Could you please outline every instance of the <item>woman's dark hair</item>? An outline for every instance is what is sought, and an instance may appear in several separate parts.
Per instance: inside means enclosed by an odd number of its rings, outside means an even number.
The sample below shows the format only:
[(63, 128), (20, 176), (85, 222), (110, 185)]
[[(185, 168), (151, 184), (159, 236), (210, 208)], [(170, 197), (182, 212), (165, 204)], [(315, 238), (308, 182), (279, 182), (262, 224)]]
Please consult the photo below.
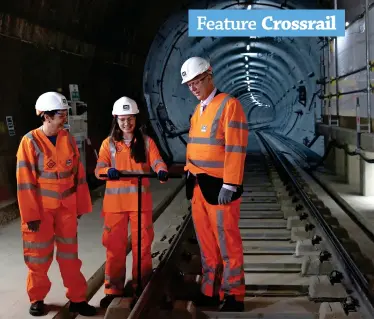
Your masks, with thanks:
[[(136, 120), (134, 131), (134, 134), (130, 144), (131, 156), (135, 161), (137, 163), (146, 163), (146, 153), (145, 142), (143, 134), (141, 127), (141, 122), (139, 116), (135, 114)], [(116, 141), (121, 141), (123, 138), (123, 134), (121, 130), (117, 121), (117, 117), (114, 117), (112, 124), (111, 132), (110, 136)]]

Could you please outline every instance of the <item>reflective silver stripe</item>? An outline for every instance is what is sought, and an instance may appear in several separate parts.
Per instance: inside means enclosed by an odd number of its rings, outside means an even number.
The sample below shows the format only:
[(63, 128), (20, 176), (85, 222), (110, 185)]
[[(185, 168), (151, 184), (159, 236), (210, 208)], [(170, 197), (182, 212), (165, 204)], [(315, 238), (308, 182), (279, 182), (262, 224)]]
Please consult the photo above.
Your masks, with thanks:
[[(74, 165), (72, 169), (72, 173), (74, 176), (74, 183), (75, 187), (76, 187), (78, 183), (77, 178), (78, 180), (78, 174), (80, 161), (80, 157), (78, 157), (78, 161), (77, 161), (76, 165)], [(76, 156), (80, 154), (77, 154), (74, 143), (73, 142), (73, 136), (68, 132), (69, 141), (71, 145), (72, 150), (75, 157)]]
[(109, 148), (111, 156), (111, 167), (115, 168), (116, 166), (115, 158), (116, 152), (115, 144), (114, 143), (112, 138), (110, 138), (109, 143)]
[(222, 161), (210, 161), (198, 160), (194, 160), (188, 159), (188, 162), (194, 165), (199, 167), (210, 168), (223, 168), (224, 166), (224, 162)]
[(75, 147), (73, 141), (73, 137), (68, 131), (67, 135), (68, 134), (69, 141), (71, 145), (73, 153), (75, 154), (73, 155), (77, 155), (76, 152)]
[(73, 188), (70, 188), (61, 193), (54, 191), (50, 190), (42, 189), (41, 188), (37, 189), (37, 193), (42, 196), (58, 199), (63, 199), (68, 197), (73, 194), (76, 190), (75, 187), (71, 187)]
[[(215, 287), (214, 286), (214, 281), (208, 278), (207, 280), (205, 276), (203, 276), (203, 279), (201, 285), (201, 291), (204, 293), (206, 293), (208, 289), (209, 286), (212, 286), (214, 290)], [(213, 291), (213, 294), (216, 295), (218, 291)]]
[(107, 163), (103, 162), (97, 162), (96, 167), (97, 168), (102, 168), (109, 167), (109, 165)]
[[(195, 223), (193, 223), (193, 225), (195, 229), (195, 233), (200, 249), (201, 261), (203, 272), (201, 290), (203, 292), (205, 292), (207, 288), (207, 284), (213, 286), (215, 280), (211, 280), (209, 273), (214, 279), (215, 273), (215, 269), (211, 267), (207, 264), (206, 258), (204, 254), (203, 248), (201, 245), (200, 239), (199, 238), (198, 233), (196, 230)], [(213, 292), (218, 294), (218, 291)]]
[(225, 143), (224, 139), (215, 139), (203, 137), (190, 137), (188, 143), (193, 144), (198, 144), (215, 145), (221, 145), (221, 146), (225, 145)]
[[(106, 274), (105, 275), (105, 281), (107, 281), (110, 286), (110, 288), (108, 287), (109, 289), (112, 288), (116, 289), (123, 290), (123, 287), (126, 279), (126, 275), (123, 276), (119, 278), (113, 278)], [(125, 272), (127, 270), (124, 270), (124, 274)]]
[(123, 282), (126, 278), (125, 274), (123, 277), (117, 278), (113, 278), (111, 277), (107, 274), (105, 274), (105, 280), (109, 281), (114, 284), (119, 282)]
[(77, 185), (81, 185), (86, 183), (86, 178), (85, 177), (78, 179), (77, 184)]
[(149, 137), (144, 135), (145, 144), (146, 150), (147, 151), (149, 151), (150, 146)]
[(52, 245), (54, 244), (54, 238), (52, 238), (52, 239), (46, 242), (37, 242), (23, 241), (23, 248), (32, 249), (42, 249), (47, 248)]
[(45, 178), (48, 179), (57, 179), (66, 178), (72, 176), (74, 173), (70, 170), (71, 171), (55, 172), (50, 172), (42, 171), (39, 173), (39, 177)]
[(39, 257), (24, 255), (24, 259), (26, 263), (39, 264), (43, 264), (48, 262), (52, 260), (53, 256), (53, 250), (51, 253), (44, 257)]
[(28, 169), (33, 171), (37, 169), (36, 168), (35, 164), (33, 164), (27, 161), (18, 161), (17, 164), (16, 168), (17, 170), (21, 168), (28, 168)]
[(241, 274), (241, 272), (243, 268), (241, 267), (237, 267), (235, 268), (231, 268), (230, 271), (230, 276), (234, 277), (235, 276), (240, 276)]
[(227, 95), (223, 100), (220, 105), (213, 121), (212, 128), (210, 133), (210, 137), (215, 140), (218, 129), (219, 123), (219, 122), (223, 112), (225, 106), (227, 102), (230, 98), (233, 98), (229, 95)]
[(248, 130), (248, 125), (246, 123), (235, 121), (230, 121), (228, 125), (228, 127), (241, 129), (245, 129)]
[(54, 237), (56, 238), (56, 242), (58, 243), (67, 244), (77, 244), (77, 239), (76, 237), (70, 238), (62, 237), (58, 236)]
[(225, 152), (229, 152), (242, 153), (246, 154), (246, 147), (242, 146), (232, 145), (226, 145), (225, 148)]
[(44, 155), (36, 142), (31, 132), (30, 132), (26, 134), (26, 137), (29, 138), (35, 150), (37, 158), (37, 165), (36, 170), (37, 168), (38, 173), (43, 171), (44, 169)]
[(67, 259), (73, 260), (78, 258), (78, 253), (70, 253), (57, 251), (56, 256), (56, 258)]
[(22, 184), (17, 184), (17, 189), (18, 191), (25, 190), (34, 190), (36, 189), (36, 185), (35, 185), (31, 183), (20, 183)]
[[(112, 195), (126, 194), (133, 193), (137, 193), (138, 191), (138, 187), (136, 186), (123, 186), (125, 187), (113, 188), (106, 188), (105, 193), (105, 194)], [(142, 192), (146, 192), (148, 191), (148, 187), (142, 186), (141, 189)]]
[[(240, 276), (244, 266), (233, 268), (230, 267), (230, 261), (227, 250), (227, 245), (225, 232), (224, 225), (224, 210), (217, 210), (217, 227), (218, 235), (220, 250), (222, 258), (225, 262), (224, 264), (223, 279), (222, 285), (221, 289), (229, 294), (230, 294), (230, 290), (238, 286), (237, 282), (231, 283), (229, 281), (231, 277)], [(244, 282), (244, 280), (240, 278), (240, 282)]]
[(159, 164), (161, 164), (164, 162), (161, 160), (155, 160), (152, 164), (151, 166), (154, 171), (156, 170), (156, 166)]

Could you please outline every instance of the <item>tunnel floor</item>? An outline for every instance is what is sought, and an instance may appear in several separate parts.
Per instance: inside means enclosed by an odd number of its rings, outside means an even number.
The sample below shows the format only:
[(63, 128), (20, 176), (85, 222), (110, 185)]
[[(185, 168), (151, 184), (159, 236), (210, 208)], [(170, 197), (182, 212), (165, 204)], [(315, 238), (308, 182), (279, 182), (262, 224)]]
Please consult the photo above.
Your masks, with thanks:
[[(0, 318), (15, 319), (33, 318), (28, 312), (29, 302), (26, 290), (26, 283), (27, 269), (23, 261), (22, 248), (22, 242), (20, 231), (19, 218), (0, 228), (0, 269), (4, 275), (0, 287)], [(79, 256), (83, 263), (82, 271), (87, 280), (93, 276), (102, 266), (105, 261), (105, 251), (101, 241), (101, 237), (103, 222), (101, 215), (102, 198), (100, 197), (94, 201), (94, 209), (92, 213), (85, 216), (79, 221)], [(362, 236), (357, 226), (311, 177), (304, 172), (300, 170), (302, 176), (311, 188), (331, 211), (360, 247), (362, 251), (370, 260), (374, 261), (374, 253), (371, 248), (371, 242), (366, 236)], [(360, 217), (374, 229), (374, 220), (371, 213), (374, 209), (374, 198), (355, 195), (347, 184), (343, 183), (327, 172), (315, 172), (319, 179), (323, 181), (339, 195), (360, 214)], [(49, 308), (49, 313), (42, 318), (54, 318), (58, 312), (67, 302), (57, 262), (54, 260), (49, 272), (49, 276), (52, 283), (52, 288), (45, 301)], [(176, 188), (181, 181), (177, 179), (164, 184), (151, 180), (153, 195), (153, 204), (155, 208), (163, 199), (165, 194)], [(161, 217), (155, 223), (155, 239), (161, 236), (162, 232), (169, 222), (166, 215)], [(187, 203), (183, 189), (170, 206), (170, 209), (178, 209)], [(104, 295), (102, 286), (89, 302), (99, 309), (99, 301)], [(248, 152), (253, 153), (259, 152), (254, 134), (250, 134)], [(127, 257), (127, 281), (131, 279), (131, 269), (132, 257), (131, 252)], [(102, 314), (99, 313), (97, 318), (102, 318)]]

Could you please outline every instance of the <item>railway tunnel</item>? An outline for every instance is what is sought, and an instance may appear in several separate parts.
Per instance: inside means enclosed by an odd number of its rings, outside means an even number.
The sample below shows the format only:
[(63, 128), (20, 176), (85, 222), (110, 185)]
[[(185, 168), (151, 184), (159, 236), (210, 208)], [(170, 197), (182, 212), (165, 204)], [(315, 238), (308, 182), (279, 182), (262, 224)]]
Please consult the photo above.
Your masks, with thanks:
[[(4, 251), (14, 255), (6, 246), (13, 240), (18, 224), (15, 171), (15, 155), (22, 136), (40, 124), (33, 107), (39, 95), (47, 91), (59, 91), (73, 101), (70, 84), (78, 85), (79, 99), (85, 107), (86, 115), (82, 144), (88, 181), (92, 189), (100, 189), (101, 184), (93, 175), (96, 162), (95, 152), (109, 133), (112, 118), (111, 112), (114, 101), (124, 95), (134, 98), (138, 103), (149, 134), (154, 138), (167, 165), (182, 166), (185, 162), (185, 151), (188, 138), (189, 120), (198, 102), (185, 85), (181, 84), (180, 68), (184, 61), (191, 56), (202, 56), (211, 62), (216, 87), (239, 99), (247, 115), (250, 138), (248, 146), (249, 154), (259, 152), (257, 133), (278, 147), (278, 151), (314, 175), (315, 180), (361, 228), (367, 236), (372, 237), (370, 213), (374, 207), (372, 182), (374, 150), (372, 130), (372, 91), (371, 87), (373, 15), (372, 1), (324, 0), (182, 1), (162, 0), (156, 3), (112, 0), (77, 1), (3, 0), (0, 4), (0, 44), (1, 76), (0, 86), (1, 108), (0, 132), (1, 146), (0, 199), (1, 203), (0, 224), (4, 224), (1, 236), (8, 236), (2, 243)], [(251, 10), (335, 9), (345, 9), (346, 27), (345, 36), (336, 38), (316, 37), (188, 37), (188, 9)], [(84, 270), (87, 278), (100, 269), (101, 251), (91, 243), (101, 245), (99, 237), (82, 243), (82, 248), (94, 262)], [(181, 186), (174, 182), (158, 191), (168, 191)], [(24, 291), (23, 281), (11, 294), (15, 299), (18, 291)], [(59, 287), (51, 297), (58, 301), (63, 288)], [(157, 205), (162, 205), (162, 192), (155, 195)], [(18, 308), (13, 318), (24, 317)], [(97, 215), (89, 224), (101, 223)], [(89, 226), (81, 226), (84, 232), (90, 233)], [(100, 199), (95, 209), (100, 211)]]

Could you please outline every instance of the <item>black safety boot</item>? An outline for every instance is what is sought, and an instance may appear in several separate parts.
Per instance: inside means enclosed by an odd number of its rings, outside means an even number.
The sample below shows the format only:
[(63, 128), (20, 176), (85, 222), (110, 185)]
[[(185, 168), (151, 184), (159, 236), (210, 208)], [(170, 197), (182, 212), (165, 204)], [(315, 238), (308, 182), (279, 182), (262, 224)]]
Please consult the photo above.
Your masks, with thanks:
[(107, 295), (103, 298), (101, 299), (100, 303), (100, 307), (104, 309), (108, 308), (108, 307), (112, 301), (116, 298), (120, 298), (124, 296), (118, 295), (113, 295), (109, 294)]
[(42, 299), (41, 301), (37, 301), (31, 304), (29, 311), (29, 313), (33, 316), (41, 316), (45, 314), (45, 307), (44, 302)]
[(204, 293), (200, 293), (193, 301), (196, 307), (218, 307), (220, 303), (219, 295), (211, 297), (203, 294)]
[(237, 301), (233, 295), (230, 295), (226, 296), (219, 311), (222, 312), (243, 312), (244, 310), (244, 302), (240, 301)]
[(95, 307), (90, 305), (85, 301), (76, 303), (70, 301), (69, 312), (76, 313), (78, 313), (83, 316), (92, 316), (96, 315), (97, 312)]

